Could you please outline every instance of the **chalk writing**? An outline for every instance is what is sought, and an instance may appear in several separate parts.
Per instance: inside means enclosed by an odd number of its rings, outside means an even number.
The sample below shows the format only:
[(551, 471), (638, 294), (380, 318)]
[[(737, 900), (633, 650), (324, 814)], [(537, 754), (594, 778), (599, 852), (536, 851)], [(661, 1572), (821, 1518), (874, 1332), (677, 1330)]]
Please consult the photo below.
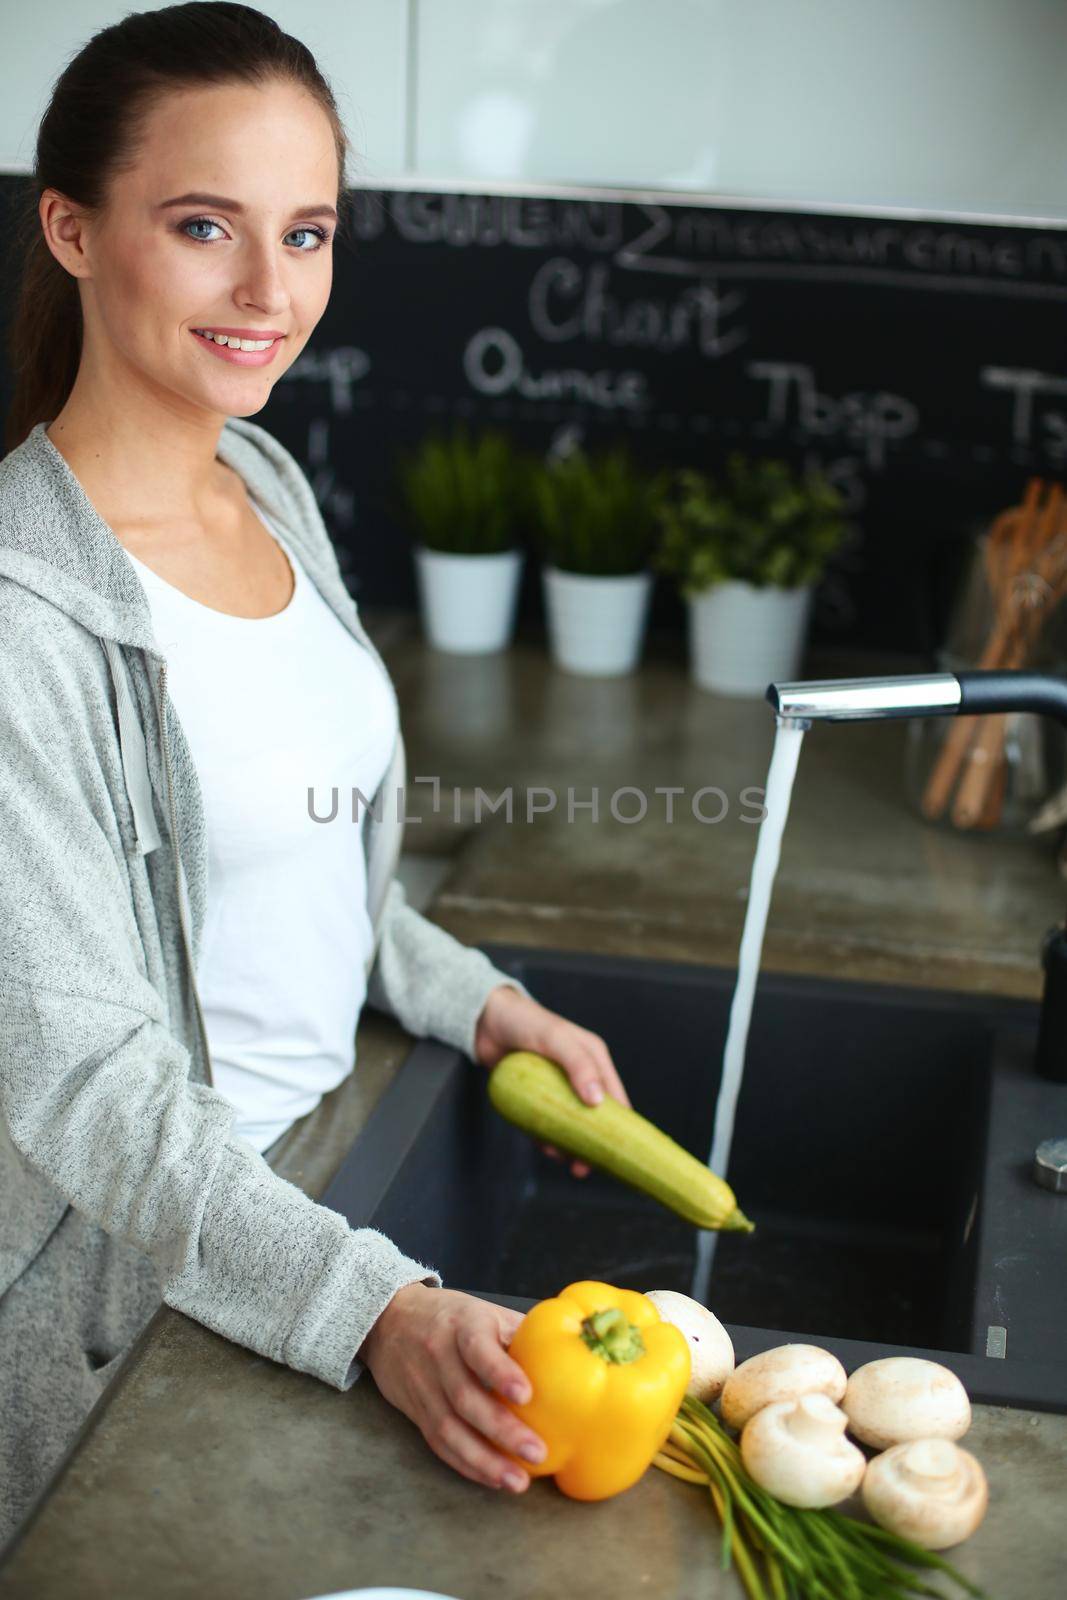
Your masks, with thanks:
[(389, 210), (397, 235), (408, 242), (422, 244), (444, 244), (453, 248), (509, 246), (513, 248), (539, 250), (571, 244), (584, 250), (608, 252), (616, 250), (624, 238), (624, 213), (620, 202), (586, 200), (562, 206), (544, 197), (435, 193), (394, 191), (389, 198)]
[(765, 422), (772, 427), (782, 428), (792, 422), (802, 435), (840, 438), (859, 443), (868, 466), (876, 471), (885, 467), (887, 445), (917, 432), (920, 418), (919, 408), (906, 398), (883, 391), (851, 391), (835, 398), (818, 391), (812, 367), (788, 361), (756, 361), (747, 365), (749, 376), (767, 384)]
[(848, 269), (883, 268), (905, 273), (909, 268), (920, 282), (923, 274), (1014, 280), (1051, 276), (1062, 285), (1067, 279), (1067, 230), (1033, 232), (1016, 228), (956, 228), (871, 219), (731, 213), (717, 208), (682, 211), (667, 231), (659, 225), (654, 236), (642, 236), (628, 247), (632, 255), (664, 240), (669, 231), (671, 246), (685, 253), (689, 270), (701, 261), (711, 260), (718, 272), (725, 273), (729, 262), (783, 262), (794, 268), (816, 265)]
[(532, 277), (528, 298), (530, 322), (535, 334), (549, 342), (582, 341), (643, 348), (666, 352), (692, 347), (711, 359), (719, 359), (745, 342), (748, 336), (744, 326), (723, 331), (723, 323), (744, 304), (744, 295), (734, 291), (722, 296), (712, 283), (699, 283), (682, 288), (674, 298), (619, 297), (610, 292), (611, 268), (601, 261), (585, 268), (569, 258), (552, 257)]
[(1067, 379), (1035, 370), (988, 366), (981, 370), (981, 381), (988, 388), (1004, 391), (1011, 396), (1010, 421), (1012, 442), (1017, 446), (1024, 449), (1039, 445), (1056, 465), (1067, 463), (1067, 410), (1054, 409), (1047, 403), (1050, 396), (1067, 396)]
[[(304, 456), (305, 468), (316, 502), (326, 518), (339, 530), (347, 531), (354, 527), (356, 498), (353, 489), (339, 478), (335, 467), (330, 459), (330, 441), (331, 425), (328, 419), (316, 417), (309, 421)], [(343, 574), (347, 580), (351, 567), (347, 554), (339, 563)]]
[(635, 370), (614, 371), (603, 369), (592, 372), (576, 367), (559, 370), (544, 369), (537, 374), (528, 368), (521, 345), (506, 329), (487, 326), (471, 336), (463, 352), (463, 371), (477, 393), (492, 396), (514, 393), (531, 400), (566, 400), (585, 403), (603, 410), (641, 410), (647, 403), (647, 382), (644, 374)]
[(333, 412), (340, 414), (350, 412), (353, 408), (352, 392), (354, 385), (363, 379), (371, 369), (370, 357), (361, 349), (350, 347), (326, 347), (318, 349), (305, 348), (279, 382), (283, 385), (294, 381), (315, 382), (324, 381), (328, 386)]

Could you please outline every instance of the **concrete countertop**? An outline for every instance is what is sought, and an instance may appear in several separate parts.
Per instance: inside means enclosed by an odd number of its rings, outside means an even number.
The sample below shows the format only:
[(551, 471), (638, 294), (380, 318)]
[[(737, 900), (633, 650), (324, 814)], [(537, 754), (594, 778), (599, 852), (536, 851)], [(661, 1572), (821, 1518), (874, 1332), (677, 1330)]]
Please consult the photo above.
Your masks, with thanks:
[[(521, 1600), (606, 1591), (731, 1600), (744, 1594), (735, 1576), (719, 1572), (720, 1537), (704, 1492), (652, 1470), (626, 1495), (592, 1506), (569, 1501), (546, 1481), (517, 1497), (477, 1486), (437, 1460), (414, 1426), (365, 1379), (346, 1395), (232, 1344), (164, 1306), (152, 1321), (85, 1427), (0, 1572), (0, 1595), (38, 1600), (132, 1596), (291, 1600), (357, 1587), (406, 1584), (471, 1600)], [(505, 942), (735, 965), (753, 852), (757, 799), (741, 791), (764, 786), (775, 726), (765, 703), (715, 697), (688, 683), (681, 640), (652, 638), (640, 673), (622, 680), (575, 679), (551, 667), (537, 629), (523, 630), (510, 651), (492, 658), (451, 657), (426, 649), (407, 614), (366, 612), (367, 625), (382, 649), (398, 690), (410, 760), (406, 862), (423, 863), (442, 881), (426, 913), (467, 943)], [(965, 836), (920, 823), (906, 790), (907, 723), (815, 727), (805, 738), (764, 948), (764, 968), (1039, 998), (1039, 939), (1061, 914), (1065, 892), (1049, 838)], [(990, 1477), (991, 1507), (981, 1530), (948, 1556), (998, 1600), (1049, 1600), (1063, 1591), (1067, 1416), (977, 1405), (967, 1443)], [(310, 1194), (320, 1196), (411, 1044), (394, 1022), (368, 1009), (359, 1022), (356, 1072), (278, 1145), (271, 1165)], [(807, 676), (925, 669), (922, 661), (820, 657), (805, 663)], [(727, 813), (717, 824), (696, 820), (691, 797), (706, 786), (723, 791)], [(567, 786), (580, 804), (598, 790), (599, 820), (579, 806), (567, 820)], [(477, 788), (502, 808), (474, 817)], [(711, 817), (724, 801), (710, 792), (697, 803)], [(678, 788), (671, 823), (659, 788)], [(501, 796), (512, 788), (510, 823)]]

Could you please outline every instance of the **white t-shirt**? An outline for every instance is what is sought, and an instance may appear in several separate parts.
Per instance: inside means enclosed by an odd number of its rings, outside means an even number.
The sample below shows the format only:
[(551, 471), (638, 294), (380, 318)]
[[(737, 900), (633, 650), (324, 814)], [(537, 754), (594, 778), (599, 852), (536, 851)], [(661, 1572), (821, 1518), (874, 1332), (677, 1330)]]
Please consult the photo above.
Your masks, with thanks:
[(398, 731), (395, 695), (373, 657), (344, 627), (310, 581), (288, 542), (255, 506), (290, 561), (296, 588), (284, 610), (267, 618), (234, 617), (193, 600), (131, 555), (147, 594), (155, 638), (168, 663), (168, 686), (201, 783), (208, 841), (207, 900), (197, 977), (216, 1087), (236, 1108), (234, 1131), (261, 1153), (347, 1075), (354, 1065), (356, 1024), (365, 998), (364, 966), (374, 940), (367, 905), (361, 802), (352, 821), (352, 789), (371, 799), (385, 774)]

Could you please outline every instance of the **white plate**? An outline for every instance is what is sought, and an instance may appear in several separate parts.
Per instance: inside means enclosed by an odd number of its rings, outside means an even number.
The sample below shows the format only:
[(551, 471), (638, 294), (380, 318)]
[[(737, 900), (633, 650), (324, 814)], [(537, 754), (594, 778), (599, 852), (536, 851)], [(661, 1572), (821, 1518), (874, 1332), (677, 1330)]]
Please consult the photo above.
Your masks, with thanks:
[(374, 1587), (330, 1593), (332, 1594), (308, 1597), (308, 1600), (459, 1600), (459, 1597), (444, 1595), (436, 1591), (429, 1591), (404, 1587)]

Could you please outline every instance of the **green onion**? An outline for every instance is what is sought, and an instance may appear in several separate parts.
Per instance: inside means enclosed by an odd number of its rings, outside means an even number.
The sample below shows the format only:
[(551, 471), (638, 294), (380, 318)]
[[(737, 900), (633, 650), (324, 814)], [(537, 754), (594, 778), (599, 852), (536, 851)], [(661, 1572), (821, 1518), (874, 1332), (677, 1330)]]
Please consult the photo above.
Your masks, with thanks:
[(944, 1592), (923, 1582), (915, 1567), (942, 1572), (974, 1600), (989, 1600), (985, 1593), (938, 1554), (877, 1526), (858, 1521), (833, 1509), (815, 1510), (790, 1507), (764, 1490), (747, 1472), (738, 1445), (707, 1406), (686, 1395), (669, 1436), (674, 1454), (658, 1453), (653, 1462), (669, 1472), (681, 1462), (702, 1475), (723, 1529), (722, 1568), (734, 1564), (750, 1600), (909, 1600), (918, 1595), (944, 1600)]

